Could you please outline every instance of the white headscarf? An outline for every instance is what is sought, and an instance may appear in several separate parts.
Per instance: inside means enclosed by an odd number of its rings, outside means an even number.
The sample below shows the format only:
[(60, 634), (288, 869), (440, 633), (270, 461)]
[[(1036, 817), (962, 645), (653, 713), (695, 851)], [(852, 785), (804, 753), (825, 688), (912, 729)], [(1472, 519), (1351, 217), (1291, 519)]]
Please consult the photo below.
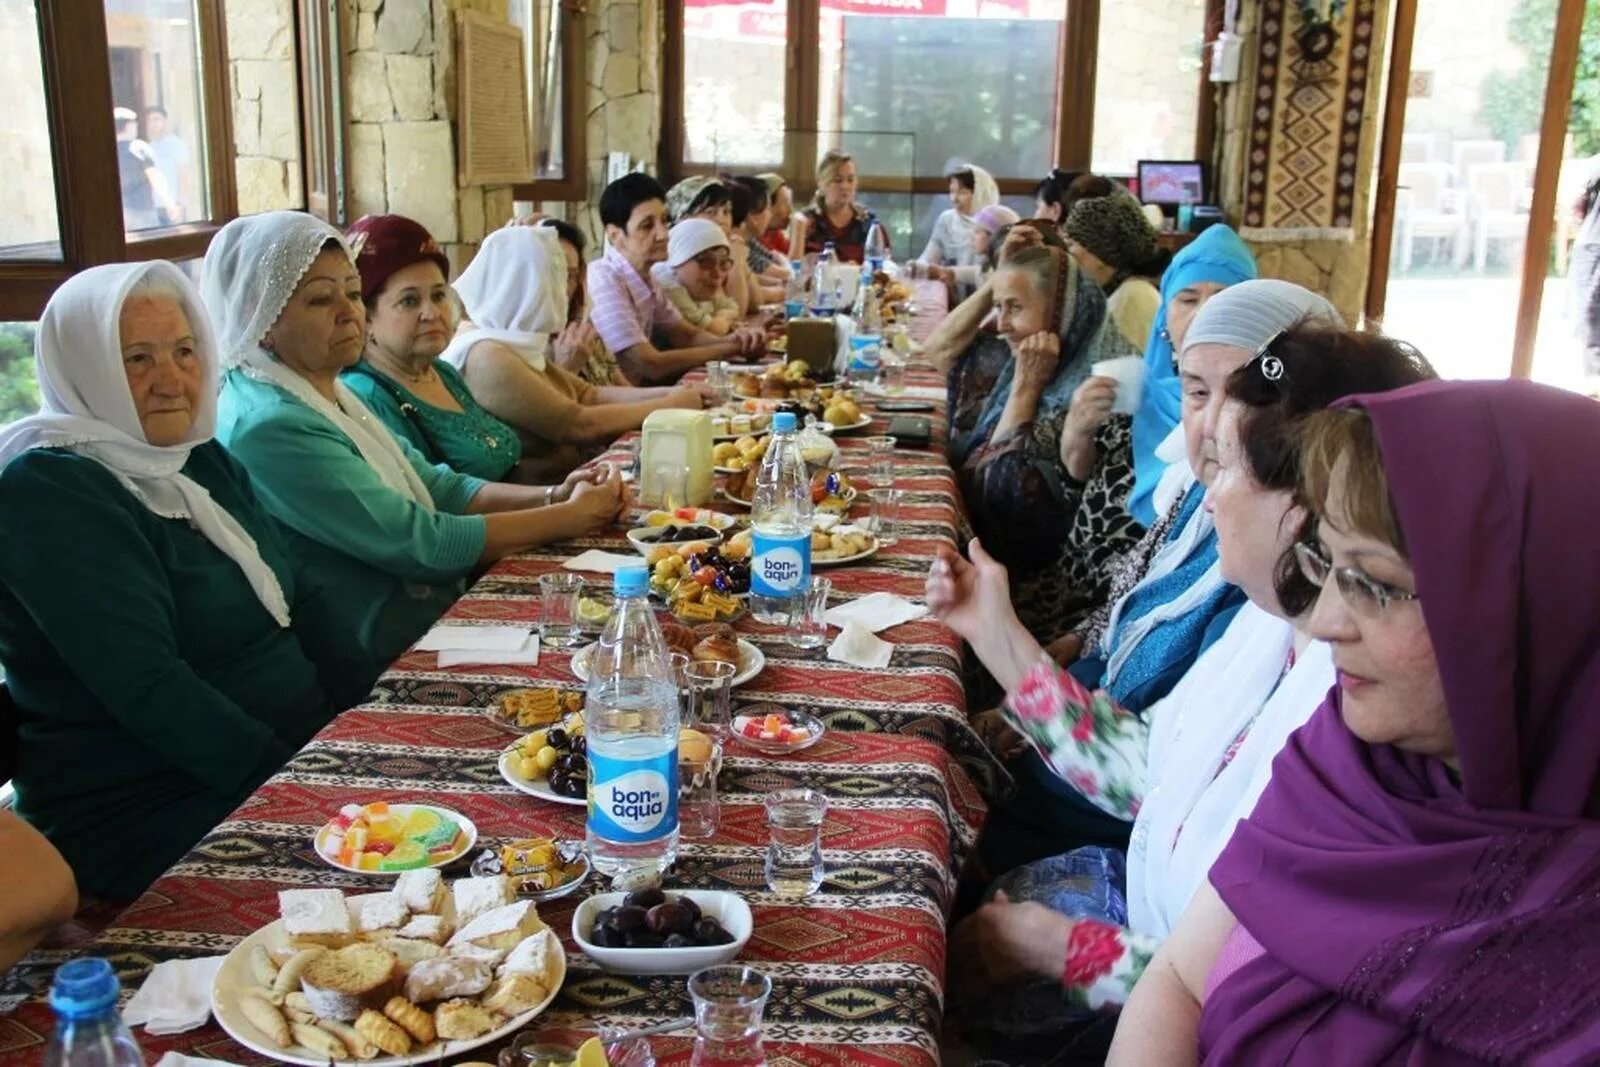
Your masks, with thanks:
[(355, 445), (359, 453), (388, 487), (432, 510), (433, 499), (392, 435), (371, 413), (357, 395), (336, 378), (334, 388), (338, 404), (331, 403), (260, 344), (275, 323), (304, 276), (327, 242), (334, 241), (349, 255), (349, 246), (340, 232), (313, 216), (299, 212), (276, 211), (236, 219), (222, 228), (214, 238), (203, 261), (202, 292), (219, 334), (223, 365), (281, 388), (329, 421)]
[(556, 231), (546, 226), (507, 226), (489, 234), (454, 286), (474, 330), (459, 334), (440, 357), (462, 369), (472, 347), (483, 340), (498, 341), (513, 349), (534, 371), (544, 371), (550, 336), (565, 328), (567, 317), (567, 265)]
[[(0, 468), (25, 451), (36, 448), (65, 448), (103, 464), (147, 509), (164, 518), (185, 519), (240, 567), (263, 606), (281, 627), (290, 625), (289, 607), (276, 575), (262, 558), (252, 537), (200, 484), (181, 473), (192, 449), (214, 437), (218, 375), (217, 349), (211, 326), (194, 286), (176, 267), (165, 261), (98, 266), (72, 276), (51, 297), (41, 319), (36, 342), (36, 370), (42, 396), (41, 412), (0, 428)], [(181, 445), (157, 446), (147, 442), (124, 371), (120, 330), (121, 311), (129, 291), (148, 275), (170, 283), (190, 324), (203, 370), (197, 410), (188, 437)]]
[(983, 208), (999, 203), (1000, 195), (996, 181), (988, 171), (976, 165), (968, 165), (974, 180), (973, 194), (971, 202), (970, 215), (974, 215)]

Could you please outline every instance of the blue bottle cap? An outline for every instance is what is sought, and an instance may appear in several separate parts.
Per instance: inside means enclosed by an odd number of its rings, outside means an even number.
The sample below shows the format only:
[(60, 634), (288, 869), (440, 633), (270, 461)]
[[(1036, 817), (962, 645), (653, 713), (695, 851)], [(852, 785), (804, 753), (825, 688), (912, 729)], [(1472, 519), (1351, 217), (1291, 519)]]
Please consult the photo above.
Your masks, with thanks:
[(59, 1017), (69, 1019), (93, 1017), (115, 1009), (120, 990), (120, 984), (108, 961), (97, 957), (87, 957), (68, 962), (56, 971), (49, 999), (52, 1008)]
[(782, 411), (774, 413), (772, 420), (772, 427), (775, 432), (793, 432), (796, 428), (796, 418), (793, 412)]
[(637, 597), (645, 595), (648, 589), (649, 573), (648, 569), (644, 564), (622, 566), (614, 574), (613, 590), (615, 596)]

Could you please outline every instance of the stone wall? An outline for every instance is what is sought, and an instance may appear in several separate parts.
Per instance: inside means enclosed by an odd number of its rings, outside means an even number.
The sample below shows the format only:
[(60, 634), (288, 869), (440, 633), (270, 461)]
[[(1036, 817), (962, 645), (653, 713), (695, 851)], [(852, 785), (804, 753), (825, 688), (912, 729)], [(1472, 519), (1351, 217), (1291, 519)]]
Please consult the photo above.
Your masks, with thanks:
[[(1382, 117), (1381, 103), (1386, 85), (1389, 21), (1387, 5), (1379, 4), (1371, 41), (1372, 54), (1381, 58), (1369, 64), (1366, 108), (1363, 119), (1363, 149), (1358, 160), (1353, 241), (1310, 240), (1272, 243), (1251, 242), (1262, 276), (1290, 280), (1328, 297), (1351, 325), (1359, 322), (1364, 304), (1371, 252), (1370, 224)], [(1221, 201), (1228, 218), (1236, 223), (1242, 214), (1249, 127), (1248, 114), (1254, 97), (1254, 31), (1259, 4), (1242, 4), (1240, 31), (1246, 35), (1241, 80), (1227, 92), (1219, 135), (1222, 161), (1218, 171)]]
[(304, 207), (292, 0), (228, 0), (224, 7), (232, 91), (232, 118), (239, 214)]

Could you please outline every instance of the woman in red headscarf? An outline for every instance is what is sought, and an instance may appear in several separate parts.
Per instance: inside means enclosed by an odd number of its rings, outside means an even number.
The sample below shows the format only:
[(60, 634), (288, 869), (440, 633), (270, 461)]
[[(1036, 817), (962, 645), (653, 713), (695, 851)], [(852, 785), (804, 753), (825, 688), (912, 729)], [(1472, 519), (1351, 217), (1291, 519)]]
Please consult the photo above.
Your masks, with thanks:
[(1600, 748), (1600, 560), (1590, 542), (1600, 511), (1600, 409), (1584, 398), (1521, 381), (1432, 383), (1347, 401), (1348, 408), (1315, 417), (1304, 451), (1303, 486), (1319, 532), (1297, 548), (1301, 569), (1322, 588), (1309, 629), (1332, 646), (1340, 684), (1279, 756), (1257, 810), (1242, 824), (1125, 1008), (1110, 1063), (1318, 1064), (1595, 1063), (1600, 1052), (1600, 825), (1596, 819)]

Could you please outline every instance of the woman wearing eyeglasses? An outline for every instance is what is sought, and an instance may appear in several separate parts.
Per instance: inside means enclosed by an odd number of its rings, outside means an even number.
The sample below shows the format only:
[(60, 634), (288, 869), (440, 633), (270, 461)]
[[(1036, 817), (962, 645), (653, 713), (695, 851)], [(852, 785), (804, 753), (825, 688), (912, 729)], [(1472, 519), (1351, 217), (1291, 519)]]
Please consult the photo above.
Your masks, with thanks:
[(742, 307), (727, 291), (727, 283), (734, 265), (730, 245), (721, 228), (708, 219), (687, 218), (673, 225), (670, 233), (667, 260), (652, 268), (653, 275), (665, 295), (685, 321), (716, 336), (725, 336), (740, 324)]
[[(1018, 868), (998, 881), (996, 897), (957, 930), (952, 955), (962, 987), (985, 990), (971, 1016), (999, 1042), (1034, 1039), (1082, 1019), (1088, 1011), (1120, 1004), (1193, 895), (1239, 819), (1249, 812), (1286, 737), (1309, 716), (1335, 679), (1328, 648), (1313, 642), (1303, 625), (1317, 590), (1299, 573), (1293, 545), (1308, 536), (1305, 510), (1296, 501), (1299, 432), (1307, 417), (1351, 393), (1387, 391), (1432, 377), (1432, 371), (1413, 350), (1380, 337), (1303, 323), (1273, 337), (1225, 375), (1224, 403), (1210, 407), (1204, 430), (1215, 465), (1205, 503), (1216, 523), (1222, 577), (1250, 599), (1166, 698), (1137, 716), (1041, 658), (1008, 697), (1007, 714), (1019, 732), (1031, 738), (1055, 772), (1108, 814), (1136, 819), (1126, 857), (1126, 898), (1121, 891), (1122, 856), (1099, 849), (1082, 849)], [(983, 1050), (1010, 1060), (1031, 1061), (1039, 1048), (1007, 1044)], [(1187, 375), (1227, 353), (1185, 350)], [(1112, 875), (1107, 885), (1087, 885), (1083, 875), (1097, 865)]]
[(1331, 648), (1339, 682), (1279, 755), (1260, 803), (1238, 829), (1127, 1004), (1112, 1055), (1112, 1063), (1578, 1064), (1600, 1062), (1593, 976), (1600, 967), (1595, 885), (1600, 884), (1600, 749), (1596, 605), (1600, 603), (1600, 559), (1584, 542), (1600, 517), (1600, 411), (1588, 399), (1523, 381), (1432, 383), (1381, 396), (1358, 396), (1307, 424), (1301, 491), (1317, 521), (1297, 553), (1309, 579), (1323, 582), (1306, 627)]

